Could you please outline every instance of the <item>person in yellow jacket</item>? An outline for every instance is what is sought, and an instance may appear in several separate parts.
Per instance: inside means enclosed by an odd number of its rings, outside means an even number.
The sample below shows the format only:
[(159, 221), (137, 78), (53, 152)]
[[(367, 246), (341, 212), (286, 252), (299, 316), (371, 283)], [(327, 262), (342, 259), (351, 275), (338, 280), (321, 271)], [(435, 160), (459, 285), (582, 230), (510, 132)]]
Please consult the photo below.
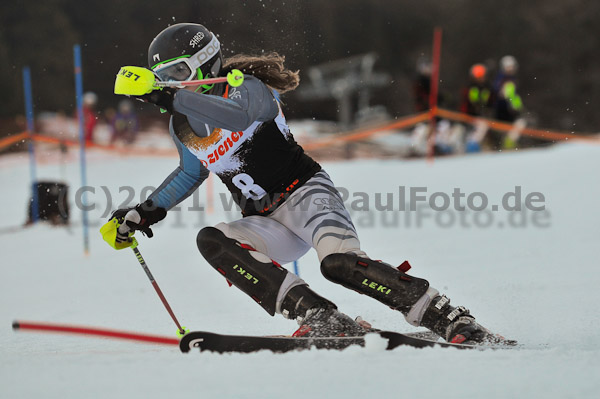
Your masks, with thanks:
[(494, 86), (495, 98), (495, 115), (496, 119), (509, 122), (514, 122), (521, 114), (523, 107), (523, 102), (517, 90), (517, 83), (516, 76), (518, 69), (518, 65), (517, 60), (512, 56), (508, 55), (501, 58), (500, 63), (500, 70), (495, 80)]
[(493, 102), (493, 89), (489, 81), (487, 68), (482, 64), (478, 63), (473, 65), (470, 69), (469, 76), (469, 85), (462, 90), (461, 97), (461, 101), (460, 108), (461, 112), (474, 116), (490, 116)]
[[(495, 106), (495, 118), (502, 121), (513, 123), (518, 121), (523, 111), (523, 102), (521, 97), (518, 93), (518, 85), (516, 77), (518, 69), (518, 63), (514, 56), (506, 55), (500, 59), (500, 70), (495, 80), (494, 86)], [(512, 149), (516, 147), (520, 129), (516, 129), (504, 138), (502, 146), (505, 149)], [(523, 125), (525, 121), (519, 121), (516, 125)]]

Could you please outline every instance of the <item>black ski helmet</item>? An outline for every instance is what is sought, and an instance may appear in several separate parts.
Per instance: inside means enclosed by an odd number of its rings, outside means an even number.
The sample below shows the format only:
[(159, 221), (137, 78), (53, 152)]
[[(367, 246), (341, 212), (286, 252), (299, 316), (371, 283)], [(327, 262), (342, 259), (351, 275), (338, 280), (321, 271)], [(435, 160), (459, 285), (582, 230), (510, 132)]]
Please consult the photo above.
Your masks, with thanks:
[(216, 36), (202, 25), (190, 23), (180, 23), (168, 27), (158, 34), (151, 43), (148, 50), (148, 65), (162, 81), (183, 81), (187, 80), (200, 79), (218, 76), (223, 63), (219, 41)]

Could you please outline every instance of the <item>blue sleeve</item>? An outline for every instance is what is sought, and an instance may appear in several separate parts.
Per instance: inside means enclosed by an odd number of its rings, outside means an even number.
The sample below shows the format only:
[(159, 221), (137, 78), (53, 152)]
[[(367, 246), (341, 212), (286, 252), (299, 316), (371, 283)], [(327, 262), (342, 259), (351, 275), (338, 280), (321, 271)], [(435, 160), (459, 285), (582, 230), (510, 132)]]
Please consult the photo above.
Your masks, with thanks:
[(174, 98), (173, 106), (175, 111), (191, 117), (211, 126), (232, 131), (243, 131), (256, 121), (264, 122), (275, 118), (279, 111), (276, 100), (267, 86), (258, 79), (246, 74), (244, 82), (239, 88), (229, 87), (228, 98), (219, 96), (196, 93), (188, 90), (179, 90)]
[(181, 202), (193, 193), (209, 175), (209, 171), (202, 165), (201, 161), (186, 148), (173, 133), (172, 127), (170, 127), (171, 135), (176, 145), (180, 158), (180, 164), (148, 198), (153, 200), (155, 205), (169, 210)]

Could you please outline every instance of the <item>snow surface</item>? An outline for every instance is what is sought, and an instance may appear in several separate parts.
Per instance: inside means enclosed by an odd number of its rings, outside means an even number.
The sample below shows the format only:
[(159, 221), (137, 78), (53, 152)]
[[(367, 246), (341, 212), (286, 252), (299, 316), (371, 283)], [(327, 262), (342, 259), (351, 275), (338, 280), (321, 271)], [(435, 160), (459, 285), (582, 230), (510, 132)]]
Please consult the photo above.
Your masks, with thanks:
[[(598, 309), (600, 217), (598, 212), (600, 147), (571, 144), (540, 150), (440, 159), (431, 164), (423, 160), (354, 161), (324, 164), (336, 184), (354, 192), (377, 193), (397, 193), (398, 186), (421, 187), (450, 194), (456, 186), (466, 193), (483, 192), (497, 205), (502, 195), (520, 185), (524, 193), (542, 192), (547, 206), (540, 228), (532, 225), (532, 211), (525, 227), (509, 227), (506, 212), (496, 212), (494, 224), (486, 228), (435, 225), (435, 213), (420, 226), (392, 222), (395, 212), (353, 213), (364, 248), (371, 257), (398, 264), (408, 258), (413, 265), (412, 274), (426, 278), (456, 304), (466, 305), (484, 326), (522, 343), (521, 349), (506, 351), (459, 351), (451, 349), (416, 349), (402, 347), (386, 352), (374, 341), (366, 348), (350, 348), (344, 351), (316, 351), (275, 354), (268, 352), (244, 355), (182, 354), (175, 348), (95, 338), (11, 331), (11, 321), (18, 319), (93, 326), (173, 336), (176, 329), (130, 250), (110, 250), (98, 233), (106, 205), (101, 185), (112, 193), (112, 210), (127, 198), (118, 187), (132, 185), (138, 202), (142, 188), (159, 184), (179, 162), (174, 158), (117, 157), (103, 152), (89, 153), (88, 182), (97, 189), (90, 199), (98, 208), (91, 212), (91, 256), (85, 257), (82, 250), (81, 212), (74, 207), (74, 193), (81, 184), (76, 156), (70, 156), (64, 169), (48, 155), (38, 171), (39, 178), (58, 179), (62, 173), (70, 185), (71, 228), (55, 228), (44, 224), (11, 233), (4, 228), (24, 222), (30, 172), (25, 154), (0, 157), (0, 262), (2, 273), (0, 281), (0, 398), (172, 398), (176, 397), (227, 398), (311, 398), (386, 397), (429, 398), (597, 397), (600, 386), (600, 313)], [(194, 243), (197, 229), (237, 217), (237, 212), (224, 212), (217, 197), (214, 214), (186, 211), (172, 214), (156, 228), (154, 239), (140, 238), (140, 249), (181, 323), (188, 327), (225, 333), (278, 334), (295, 331), (295, 322), (271, 317), (235, 288), (228, 288), (223, 278), (201, 258)], [(376, 302), (326, 281), (320, 274), (316, 256), (312, 252), (300, 260), (300, 275), (316, 290), (336, 302), (341, 310), (353, 316), (359, 315), (381, 328), (412, 331), (401, 315)], [(199, 203), (206, 204), (205, 187), (200, 187)], [(222, 184), (214, 182), (216, 193), (225, 192)], [(183, 208), (193, 205), (190, 198)]]

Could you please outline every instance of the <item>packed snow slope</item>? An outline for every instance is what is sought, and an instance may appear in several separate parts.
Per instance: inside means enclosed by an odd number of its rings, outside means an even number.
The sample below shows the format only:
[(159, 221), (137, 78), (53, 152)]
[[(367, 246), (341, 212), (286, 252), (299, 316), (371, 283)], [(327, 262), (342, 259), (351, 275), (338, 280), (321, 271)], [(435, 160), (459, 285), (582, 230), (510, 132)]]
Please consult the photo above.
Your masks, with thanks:
[[(140, 199), (146, 186), (157, 186), (177, 165), (177, 158), (122, 157), (100, 152), (89, 153), (88, 182), (96, 193), (88, 192), (88, 201), (96, 206), (90, 213), (90, 256), (84, 256), (80, 209), (75, 208), (77, 189), (81, 186), (76, 153), (71, 154), (64, 169), (48, 155), (38, 170), (39, 179), (64, 179), (70, 184), (71, 228), (60, 228), (42, 224), (16, 231), (5, 228), (23, 223), (28, 195), (29, 168), (25, 154), (0, 157), (0, 265), (2, 274), (0, 280), (0, 398), (175, 398), (304, 398), (393, 397), (420, 398), (597, 397), (600, 387), (600, 314), (598, 310), (600, 217), (598, 212), (600, 147), (571, 144), (538, 150), (477, 155), (434, 160), (388, 161), (369, 160), (323, 164), (337, 185), (348, 191), (347, 206), (356, 208), (352, 213), (365, 250), (373, 257), (396, 265), (407, 259), (414, 265), (410, 273), (425, 278), (452, 299), (452, 304), (468, 307), (483, 325), (521, 343), (520, 349), (491, 351), (399, 348), (384, 352), (379, 345), (336, 351), (240, 354), (181, 353), (175, 348), (95, 338), (11, 331), (14, 319), (85, 325), (175, 336), (175, 327), (130, 250), (114, 251), (102, 241), (98, 231), (106, 216), (133, 193), (132, 205)], [(236, 288), (229, 288), (223, 278), (200, 257), (195, 242), (196, 232), (203, 226), (238, 218), (237, 210), (227, 211), (219, 195), (225, 188), (215, 180), (213, 212), (195, 211), (192, 197), (154, 228), (155, 238), (140, 237), (140, 250), (180, 321), (190, 329), (239, 334), (283, 334), (295, 331), (296, 323), (270, 316)], [(320, 274), (316, 256), (311, 252), (299, 260), (300, 275), (318, 292), (336, 302), (341, 310), (354, 317), (360, 315), (382, 329), (413, 331), (400, 314), (368, 298), (326, 281)], [(471, 193), (471, 206), (479, 206), (484, 193), (490, 207), (500, 204), (499, 211), (448, 210), (437, 212), (420, 204), (415, 212), (399, 211), (401, 202), (409, 202), (411, 187), (419, 196), (435, 194), (438, 207), (459, 188), (463, 207)], [(522, 203), (531, 192), (537, 209), (509, 213), (502, 209), (502, 196), (519, 186)], [(385, 206), (389, 193), (394, 210), (376, 211), (375, 200)], [(195, 205), (206, 206), (206, 188), (201, 186)], [(406, 191), (406, 201), (400, 199), (401, 186)], [(508, 195), (508, 205), (514, 205), (514, 195)]]

